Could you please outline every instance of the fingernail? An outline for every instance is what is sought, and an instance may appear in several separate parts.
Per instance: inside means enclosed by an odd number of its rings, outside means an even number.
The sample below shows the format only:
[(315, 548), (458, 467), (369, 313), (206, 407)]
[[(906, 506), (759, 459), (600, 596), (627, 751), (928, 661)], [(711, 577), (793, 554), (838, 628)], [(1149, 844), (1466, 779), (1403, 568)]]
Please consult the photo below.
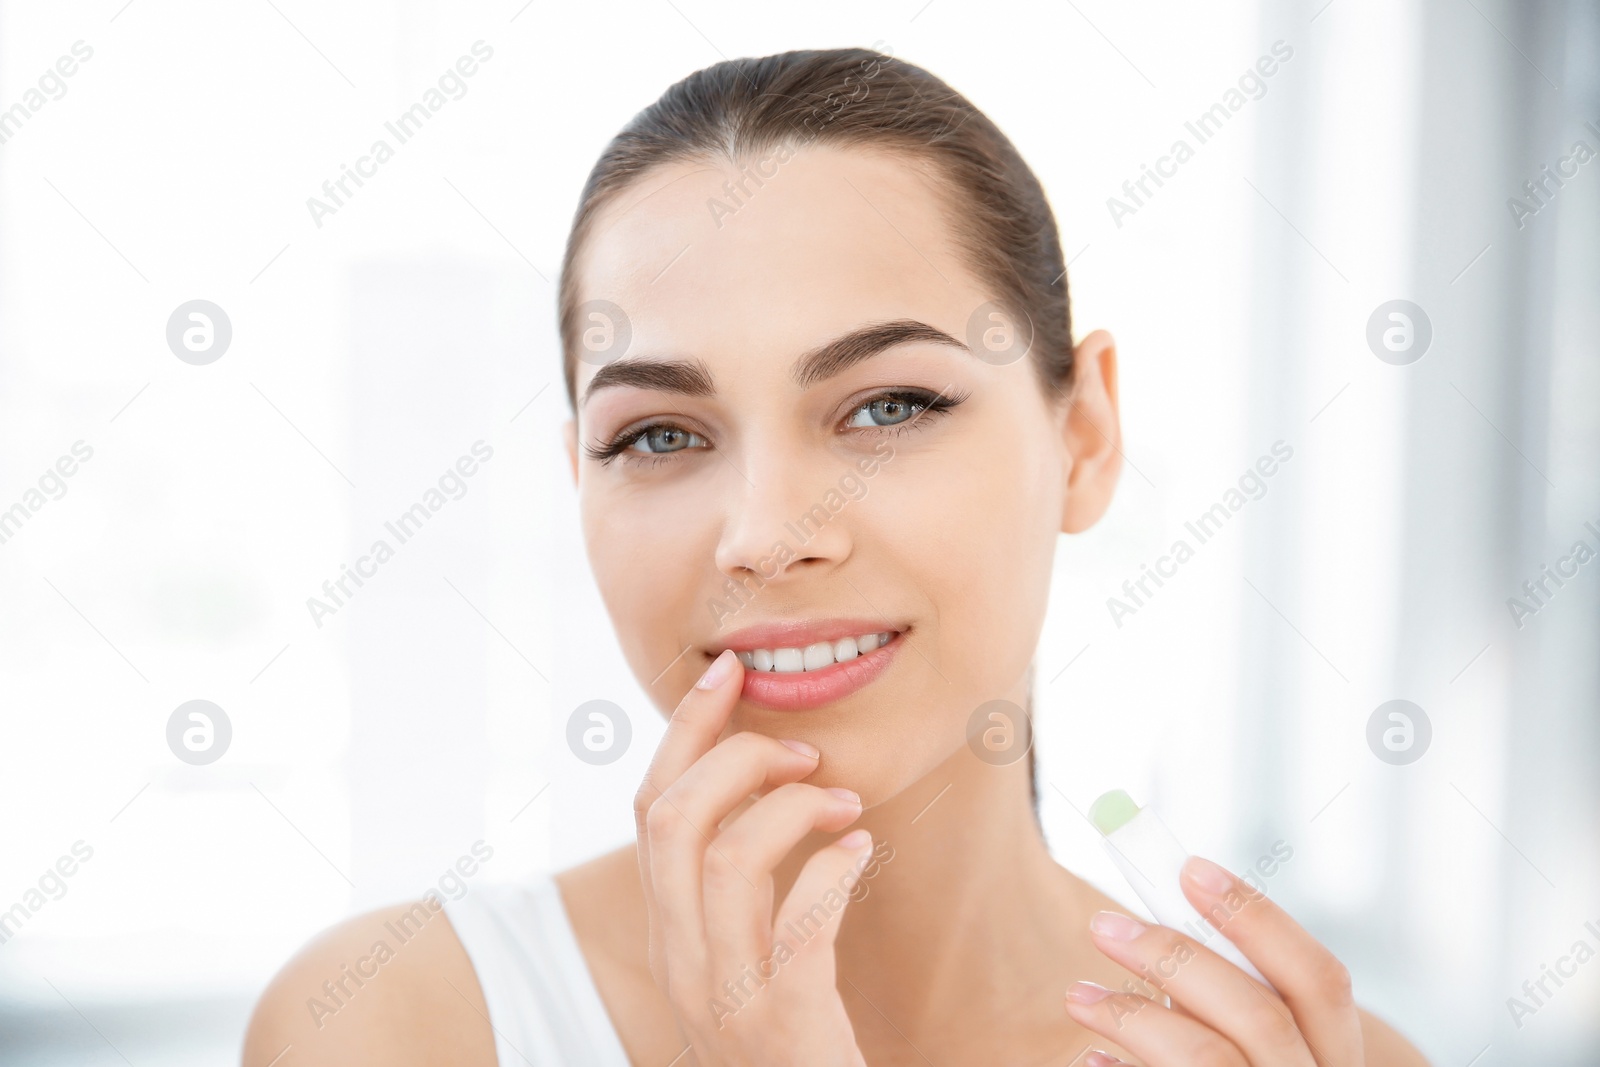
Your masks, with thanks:
[(859, 806), (861, 802), (859, 794), (851, 790), (840, 787), (828, 787), (827, 792), (843, 800)]
[(1123, 1062), (1107, 1053), (1096, 1050), (1089, 1053), (1085, 1058), (1084, 1063), (1085, 1067), (1116, 1067)]
[(1076, 1003), (1085, 1004), (1097, 1003), (1112, 995), (1112, 991), (1095, 983), (1079, 981), (1068, 987), (1066, 991), (1066, 998)]
[(728, 678), (736, 654), (730, 649), (725, 649), (712, 663), (698, 681), (695, 687), (704, 690), (711, 690), (716, 688)]
[(1141, 935), (1147, 928), (1144, 924), (1120, 913), (1105, 911), (1099, 911), (1091, 918), (1090, 928), (1094, 934), (1118, 941), (1130, 941)]
[(796, 752), (814, 759), (818, 758), (819, 754), (819, 750), (813, 746), (805, 742), (791, 739), (782, 739), (781, 743), (792, 750)]
[(1214, 863), (1198, 856), (1189, 856), (1184, 865), (1183, 873), (1198, 887), (1214, 894), (1225, 894), (1233, 887), (1233, 879), (1226, 870)]
[(863, 828), (854, 830), (839, 839), (837, 844), (847, 849), (858, 849), (863, 847), (871, 841), (871, 832)]

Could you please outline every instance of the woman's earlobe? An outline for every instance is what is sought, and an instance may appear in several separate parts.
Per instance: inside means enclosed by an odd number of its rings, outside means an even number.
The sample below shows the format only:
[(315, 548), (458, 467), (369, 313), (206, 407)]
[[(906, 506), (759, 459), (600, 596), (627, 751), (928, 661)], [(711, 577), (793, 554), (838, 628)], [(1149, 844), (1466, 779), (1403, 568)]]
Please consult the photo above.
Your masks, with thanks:
[(1061, 528), (1064, 533), (1079, 533), (1095, 524), (1109, 507), (1122, 467), (1121, 434), (1117, 390), (1117, 366), (1115, 341), (1106, 330), (1095, 330), (1078, 343), (1074, 353), (1074, 383), (1064, 402), (1067, 406), (1062, 424), (1069, 461), (1065, 471), (1065, 498)]

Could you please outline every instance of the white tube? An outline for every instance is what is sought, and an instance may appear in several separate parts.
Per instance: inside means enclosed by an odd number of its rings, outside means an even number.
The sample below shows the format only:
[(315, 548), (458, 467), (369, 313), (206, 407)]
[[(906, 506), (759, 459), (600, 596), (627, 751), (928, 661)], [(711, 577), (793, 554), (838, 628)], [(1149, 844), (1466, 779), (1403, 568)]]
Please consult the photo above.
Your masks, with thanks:
[(1187, 935), (1276, 991), (1241, 951), (1204, 919), (1183, 894), (1180, 885), (1181, 869), (1189, 854), (1166, 825), (1148, 808), (1141, 808), (1133, 818), (1102, 838), (1114, 862), (1158, 922)]

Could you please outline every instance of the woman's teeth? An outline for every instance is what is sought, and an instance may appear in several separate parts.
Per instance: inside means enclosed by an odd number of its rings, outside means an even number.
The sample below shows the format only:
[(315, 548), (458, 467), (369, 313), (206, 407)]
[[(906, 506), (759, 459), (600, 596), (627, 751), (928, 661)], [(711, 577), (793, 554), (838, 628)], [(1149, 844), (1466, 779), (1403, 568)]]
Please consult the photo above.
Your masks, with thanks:
[(832, 642), (822, 642), (799, 648), (757, 649), (735, 653), (747, 668), (760, 672), (795, 673), (818, 670), (872, 651), (885, 644), (895, 635), (894, 630), (843, 638)]

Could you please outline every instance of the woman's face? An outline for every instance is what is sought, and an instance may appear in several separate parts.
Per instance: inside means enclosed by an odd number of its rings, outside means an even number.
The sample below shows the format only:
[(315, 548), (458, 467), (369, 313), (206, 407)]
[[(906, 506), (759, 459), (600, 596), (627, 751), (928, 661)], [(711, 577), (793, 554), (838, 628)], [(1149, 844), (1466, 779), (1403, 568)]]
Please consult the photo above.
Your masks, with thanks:
[[(1002, 336), (976, 356), (967, 341), (1003, 322), (984, 317), (996, 295), (963, 264), (938, 196), (917, 165), (887, 154), (811, 146), (743, 173), (730, 165), (687, 161), (651, 171), (601, 211), (578, 264), (579, 302), (608, 301), (624, 315), (587, 319), (592, 351), (577, 363), (578, 416), (568, 432), (589, 559), (631, 668), (666, 713), (724, 648), (735, 648), (764, 668), (773, 649), (779, 671), (750, 671), (730, 728), (811, 741), (824, 755), (813, 783), (854, 788), (869, 806), (892, 796), (962, 748), (973, 711), (992, 699), (1026, 702), (1025, 675), (1040, 632), (1058, 532), (1094, 521), (1073, 517), (1075, 443), (1090, 439), (1073, 404), (1041, 387), (1029, 355), (1013, 359)], [(899, 331), (828, 349), (851, 333), (892, 322)], [(1114, 377), (1108, 374), (1090, 408), (1110, 397), (1110, 433), (1115, 433)], [(839, 637), (894, 633), (877, 651)]]

